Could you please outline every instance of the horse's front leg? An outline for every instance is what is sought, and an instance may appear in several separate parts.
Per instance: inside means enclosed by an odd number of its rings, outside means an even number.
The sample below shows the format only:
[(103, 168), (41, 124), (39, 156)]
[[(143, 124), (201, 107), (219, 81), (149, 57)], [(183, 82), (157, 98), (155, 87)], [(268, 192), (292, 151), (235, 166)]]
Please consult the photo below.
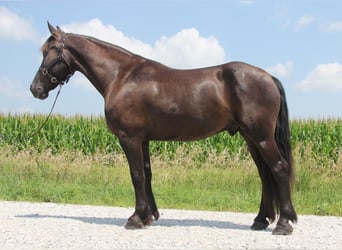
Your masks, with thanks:
[(144, 164), (142, 146), (142, 141), (138, 138), (132, 137), (134, 138), (123, 137), (119, 139), (122, 147), (126, 155), (129, 164), (131, 177), (135, 192), (135, 196), (136, 202), (135, 211), (128, 221), (125, 227), (128, 229), (134, 229), (141, 228), (152, 223), (152, 213), (145, 187), (145, 181)]
[(152, 189), (152, 183), (151, 185), (152, 177), (152, 172), (150, 159), (149, 146), (149, 141), (145, 141), (142, 145), (143, 153), (144, 166), (145, 180), (145, 189), (148, 197), (151, 210), (154, 217), (157, 221), (160, 216), (155, 200)]

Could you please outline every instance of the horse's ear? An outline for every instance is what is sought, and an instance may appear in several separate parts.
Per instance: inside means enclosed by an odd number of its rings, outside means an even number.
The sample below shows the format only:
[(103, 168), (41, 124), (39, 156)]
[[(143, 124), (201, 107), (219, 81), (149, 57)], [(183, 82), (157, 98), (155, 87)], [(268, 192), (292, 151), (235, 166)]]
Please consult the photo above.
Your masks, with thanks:
[(46, 23), (48, 23), (48, 27), (50, 32), (53, 37), (58, 38), (60, 35), (62, 31), (58, 26), (57, 29), (52, 25), (48, 22)]

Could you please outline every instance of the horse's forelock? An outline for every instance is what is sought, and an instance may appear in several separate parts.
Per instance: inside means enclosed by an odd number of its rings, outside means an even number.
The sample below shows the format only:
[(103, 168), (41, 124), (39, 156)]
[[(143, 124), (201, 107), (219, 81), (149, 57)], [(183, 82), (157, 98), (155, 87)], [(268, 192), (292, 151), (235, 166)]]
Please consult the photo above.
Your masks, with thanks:
[(41, 45), (40, 51), (43, 53), (48, 50), (48, 48), (49, 42), (50, 42), (54, 39), (53, 36), (50, 36), (42, 46)]

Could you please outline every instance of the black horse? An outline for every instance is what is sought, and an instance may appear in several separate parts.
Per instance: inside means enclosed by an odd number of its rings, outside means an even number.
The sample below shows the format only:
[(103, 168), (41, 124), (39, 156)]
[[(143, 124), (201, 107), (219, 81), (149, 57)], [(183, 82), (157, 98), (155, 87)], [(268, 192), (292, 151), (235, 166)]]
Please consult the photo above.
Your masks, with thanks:
[(291, 185), (294, 175), (291, 150), (288, 112), (284, 89), (279, 81), (264, 70), (242, 62), (232, 62), (212, 67), (188, 70), (177, 70), (134, 54), (120, 47), (86, 36), (67, 33), (48, 24), (51, 35), (42, 47), (43, 61), (30, 87), (34, 96), (41, 99), (47, 98), (49, 91), (68, 80), (76, 70), (84, 74), (105, 99), (105, 115), (107, 124), (112, 133), (117, 136), (128, 160), (136, 201), (135, 211), (126, 224), (126, 228), (141, 228), (152, 223), (153, 217), (158, 220), (159, 214), (153, 194), (151, 184), (152, 176), (149, 149), (149, 140), (168, 140), (189, 141), (208, 137), (226, 130), (232, 135), (239, 132), (248, 144), (249, 150), (257, 166), (262, 183), (262, 194), (259, 212), (254, 221), (251, 229), (262, 230), (275, 220), (278, 211), (280, 215), (273, 234), (291, 234), (293, 229), (288, 221), (296, 222), (297, 216), (291, 201)]

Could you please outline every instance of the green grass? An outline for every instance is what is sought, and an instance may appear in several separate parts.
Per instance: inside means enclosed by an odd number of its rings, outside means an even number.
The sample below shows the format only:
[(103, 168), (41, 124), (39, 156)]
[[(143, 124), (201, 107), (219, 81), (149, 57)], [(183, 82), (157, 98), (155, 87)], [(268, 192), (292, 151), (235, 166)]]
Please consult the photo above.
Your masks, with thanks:
[[(85, 156), (81, 154), (65, 153), (61, 155), (52, 155), (48, 153), (40, 154), (29, 152), (13, 153), (13, 150), (3, 150), (0, 159), (0, 199), (7, 200), (19, 200), (119, 206), (134, 206), (134, 195), (128, 169), (123, 155), (105, 155)], [(154, 176), (153, 181), (153, 188), (157, 203), (161, 208), (175, 208), (207, 210), (257, 212), (260, 196), (260, 182), (256, 168), (251, 160), (233, 160), (228, 163), (223, 161), (222, 155), (216, 156), (211, 155), (208, 163), (200, 167), (196, 166), (191, 158), (165, 161), (158, 157), (152, 158)], [(333, 215), (342, 216), (342, 177), (341, 164), (333, 166), (331, 171), (322, 170), (313, 165), (314, 161), (308, 159), (298, 163), (302, 164), (297, 169), (297, 175), (293, 199), (298, 213), (303, 214)], [(215, 167), (211, 166), (212, 162), (216, 162)]]
[(110, 167), (104, 162), (99, 162), (94, 158), (90, 159), (86, 158), (82, 155), (69, 155), (65, 154), (58, 156), (53, 156), (49, 154), (37, 154), (30, 152), (18, 152), (14, 153), (9, 150), (3, 150), (0, 159), (0, 195), (1, 199), (10, 200), (22, 200), (87, 204), (101, 204), (114, 205), (127, 205), (127, 202), (133, 202), (133, 197), (129, 176), (126, 168), (122, 167)]
[[(27, 115), (0, 115), (0, 199), (11, 200), (39, 201), (118, 206), (134, 206), (134, 195), (126, 160), (117, 141), (108, 131), (102, 117), (71, 117), (53, 116), (38, 136), (27, 141), (28, 137), (46, 117)], [(161, 142), (153, 142), (151, 146), (152, 155), (153, 187), (156, 200), (160, 208), (174, 208), (254, 212), (258, 210), (261, 186), (256, 167), (249, 156), (243, 140), (239, 136), (231, 137), (226, 133), (203, 140), (191, 143)], [(291, 121), (292, 141), (296, 170), (296, 179), (293, 197), (295, 207), (300, 214), (337, 215), (342, 216), (342, 191), (341, 120), (331, 120), (321, 121), (309, 120), (301, 121)]]

